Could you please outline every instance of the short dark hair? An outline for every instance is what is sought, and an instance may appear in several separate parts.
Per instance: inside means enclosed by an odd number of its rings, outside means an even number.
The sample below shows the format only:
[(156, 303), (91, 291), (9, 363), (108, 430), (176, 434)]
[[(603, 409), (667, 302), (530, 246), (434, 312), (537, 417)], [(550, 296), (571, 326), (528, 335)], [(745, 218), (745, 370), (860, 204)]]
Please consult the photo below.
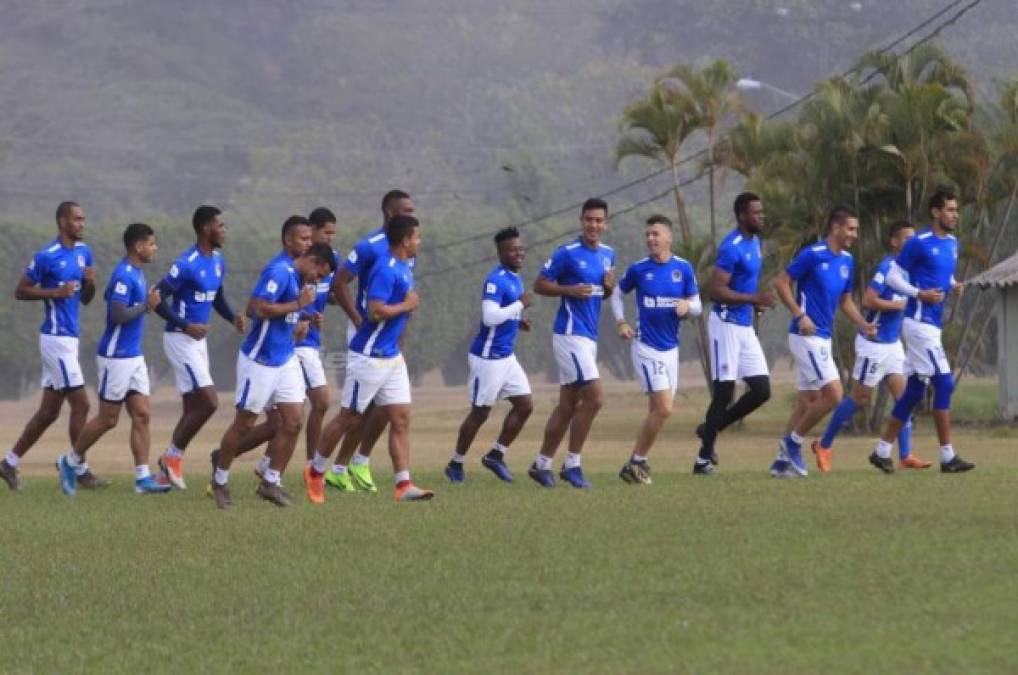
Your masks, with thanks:
[(604, 211), (607, 217), (609, 211), (607, 203), (602, 198), (588, 198), (583, 204), (581, 210), (581, 215), (591, 210), (595, 210), (599, 209)]
[(390, 247), (395, 247), (401, 244), (412, 233), (413, 229), (419, 227), (419, 221), (415, 217), (407, 215), (397, 215), (390, 220), (386, 229), (386, 235), (387, 241)]
[(55, 219), (58, 225), (61, 218), (68, 217), (72, 208), (81, 206), (77, 202), (71, 201), (63, 201), (58, 206), (56, 210)]
[(381, 210), (385, 213), (393, 202), (403, 199), (411, 199), (410, 195), (405, 191), (398, 189), (392, 189), (383, 196), (381, 204)]
[(505, 241), (517, 238), (519, 238), (520, 234), (518, 228), (514, 226), (509, 226), (500, 230), (495, 234), (494, 239), (495, 244), (498, 245)]
[(665, 216), (661, 214), (652, 214), (646, 221), (646, 226), (650, 226), (660, 224), (670, 229), (673, 227), (671, 220)]
[(336, 266), (336, 258), (332, 249), (327, 244), (314, 244), (305, 252), (304, 257), (312, 258), (321, 262), (327, 263), (331, 272), (335, 272)]
[(285, 240), (289, 231), (294, 228), (302, 225), (310, 227), (310, 223), (307, 218), (299, 215), (292, 215), (285, 220), (281, 229), (281, 239), (285, 245)]
[(201, 205), (195, 211), (192, 220), (192, 224), (196, 234), (199, 233), (202, 227), (213, 220), (223, 212), (217, 207), (209, 205)]
[(309, 214), (308, 219), (311, 225), (315, 229), (319, 229), (323, 227), (328, 223), (336, 223), (337, 221), (336, 217), (332, 211), (325, 207), (317, 207)]
[(762, 201), (758, 195), (752, 192), (746, 191), (739, 194), (734, 201), (733, 207), (736, 220), (742, 214), (747, 212), (750, 204), (755, 201)]
[(933, 193), (928, 202), (928, 210), (931, 214), (934, 208), (941, 209), (945, 206), (947, 201), (957, 201), (957, 196), (951, 190), (944, 188), (940, 188)]
[(911, 228), (916, 230), (916, 225), (905, 219), (893, 221), (888, 227), (887, 234), (887, 240), (888, 242), (904, 229)]
[(831, 209), (827, 217), (826, 228), (827, 232), (831, 231), (834, 225), (840, 225), (844, 223), (850, 218), (858, 218), (856, 211), (849, 206), (845, 205), (838, 205)]
[(134, 223), (127, 226), (123, 235), (123, 241), (126, 249), (130, 251), (135, 244), (148, 238), (154, 235), (154, 231), (149, 225), (142, 223)]

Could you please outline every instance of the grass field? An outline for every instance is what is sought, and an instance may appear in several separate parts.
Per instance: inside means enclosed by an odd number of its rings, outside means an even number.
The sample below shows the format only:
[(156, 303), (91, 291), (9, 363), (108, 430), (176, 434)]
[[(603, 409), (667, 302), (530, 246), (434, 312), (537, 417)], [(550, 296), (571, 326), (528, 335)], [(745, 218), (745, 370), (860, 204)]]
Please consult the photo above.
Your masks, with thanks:
[[(23, 492), (0, 491), (3, 533), (0, 551), (0, 672), (355, 672), (1002, 672), (1018, 672), (1018, 433), (1008, 428), (960, 431), (955, 446), (979, 467), (968, 475), (913, 474), (879, 475), (864, 463), (872, 440), (850, 436), (839, 446), (834, 474), (795, 481), (770, 480), (765, 473), (789, 397), (783, 392), (744, 429), (722, 437), (722, 474), (704, 479), (688, 475), (694, 449), (689, 430), (703, 409), (703, 393), (685, 394), (654, 454), (655, 484), (647, 487), (624, 486), (615, 476), (642, 414), (642, 401), (626, 383), (613, 386), (586, 459), (595, 490), (540, 490), (524, 476), (553, 396), (542, 388), (535, 418), (509, 456), (518, 483), (503, 486), (472, 462), (467, 485), (451, 487), (439, 475), (463, 409), (461, 391), (420, 392), (413, 433), (417, 481), (439, 493), (432, 503), (397, 505), (386, 488), (379, 495), (332, 496), (324, 507), (313, 508), (302, 499), (284, 511), (257, 500), (248, 461), (234, 470), (235, 509), (218, 513), (204, 496), (205, 451), (222, 431), (223, 412), (189, 455), (191, 490), (158, 498), (133, 495), (121, 430), (94, 451), (93, 467), (114, 475), (115, 484), (104, 492), (64, 499), (49, 464), (64, 445), (63, 430), (52, 430), (28, 458)], [(32, 404), (5, 406), (0, 441), (9, 446)], [(168, 396), (156, 403), (156, 445), (164, 444), (176, 406)], [(924, 420), (916, 444), (918, 454), (935, 460), (935, 443)], [(387, 460), (380, 456), (374, 469), (380, 484), (388, 483)], [(300, 479), (291, 471), (286, 480), (296, 494)], [(481, 434), (486, 444), (495, 430), (494, 423)]]

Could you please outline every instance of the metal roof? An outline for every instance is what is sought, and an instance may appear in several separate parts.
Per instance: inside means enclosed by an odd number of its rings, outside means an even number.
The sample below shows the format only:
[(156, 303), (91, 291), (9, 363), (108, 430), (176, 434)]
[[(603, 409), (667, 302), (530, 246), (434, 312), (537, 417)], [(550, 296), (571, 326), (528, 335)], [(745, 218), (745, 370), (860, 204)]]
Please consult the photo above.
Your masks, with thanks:
[(1004, 288), (1018, 285), (1018, 251), (1016, 253), (992, 267), (967, 281), (968, 284), (973, 284), (978, 286), (982, 289), (993, 287), (1000, 288)]

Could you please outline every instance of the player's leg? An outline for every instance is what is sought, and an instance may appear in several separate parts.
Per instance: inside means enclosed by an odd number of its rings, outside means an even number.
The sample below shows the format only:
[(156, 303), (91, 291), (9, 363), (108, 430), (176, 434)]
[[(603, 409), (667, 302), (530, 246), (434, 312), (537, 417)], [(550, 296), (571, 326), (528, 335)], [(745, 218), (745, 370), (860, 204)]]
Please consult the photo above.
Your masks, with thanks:
[[(899, 451), (899, 466), (904, 469), (925, 469), (931, 467), (932, 463), (912, 454), (912, 440), (913, 420), (911, 414), (908, 419), (902, 426), (897, 436)], [(904, 394), (907, 380), (902, 372), (894, 372), (887, 375), (884, 381), (895, 402), (899, 400)]]
[(534, 480), (544, 487), (554, 487), (555, 481), (552, 469), (552, 460), (572, 422), (578, 400), (578, 388), (571, 385), (560, 385), (559, 400), (549, 417), (544, 428), (542, 444), (533, 464), (529, 468), (528, 475)]
[(344, 445), (341, 449), (342, 455), (341, 459), (348, 464), (348, 472), (352, 483), (357, 490), (373, 492), (377, 491), (370, 469), (370, 457), (382, 434), (389, 423), (388, 416), (385, 411), (379, 410), (376, 405), (366, 415), (362, 426), (358, 428), (355, 439), (351, 439), (349, 448), (345, 447), (346, 443), (344, 438)]
[(515, 440), (533, 412), (533, 402), (528, 385), (526, 394), (514, 395), (509, 397), (511, 408), (504, 418), (502, 427), (494, 445), (481, 459), (482, 465), (491, 471), (500, 479), (506, 482), (512, 482), (514, 478), (506, 463), (506, 455), (510, 446)]
[(313, 459), (318, 448), (325, 416), (331, 403), (330, 391), (328, 386), (322, 386), (311, 389), (307, 392), (310, 409), (307, 417), (305, 434), (306, 444), (306, 455), (308, 462)]
[(100, 398), (98, 413), (85, 424), (68, 453), (60, 456), (56, 463), (58, 472), (60, 477), (61, 487), (65, 494), (72, 496), (76, 493), (78, 475), (83, 469), (87, 470), (87, 464), (85, 458), (87, 452), (105, 433), (116, 427), (124, 400), (111, 401)]
[(604, 398), (603, 387), (600, 379), (596, 379), (579, 386), (577, 392), (577, 402), (569, 429), (568, 448), (559, 476), (575, 487), (582, 488), (589, 488), (590, 484), (583, 475), (581, 461), (581, 454), (595, 418), (603, 405)]
[(737, 401), (725, 411), (719, 428), (720, 432), (747, 416), (766, 403), (771, 397), (769, 370), (761, 342), (751, 326), (735, 326), (735, 332), (739, 344), (737, 377), (743, 380), (747, 388)]
[(873, 343), (858, 335), (855, 342), (856, 356), (852, 374), (852, 382), (850, 394), (842, 399), (835, 408), (822, 437), (812, 442), (812, 451), (815, 456), (818, 468), (823, 473), (832, 470), (833, 454), (833, 445), (836, 435), (850, 423), (857, 410), (864, 409), (868, 406), (873, 388), (878, 385), (884, 376), (888, 346)]
[(434, 496), (433, 492), (419, 488), (413, 484), (410, 474), (410, 449), (409, 430), (411, 411), (410, 403), (380, 406), (386, 411), (389, 425), (389, 439), (388, 446), (393, 468), (395, 488), (394, 495), (397, 502), (429, 500)]
[[(351, 354), (349, 360), (341, 398), (341, 410), (323, 430), (319, 452), (322, 457), (329, 458), (341, 440), (343, 445), (331, 469), (325, 475), (325, 484), (343, 492), (352, 492), (358, 489), (353, 480), (349, 466), (350, 457), (354, 456), (359, 441), (365, 437), (365, 427), (372, 423), (378, 424), (378, 411), (373, 402), (381, 386), (384, 375), (368, 358), (357, 354)], [(370, 491), (377, 491), (372, 481), (366, 489)], [(371, 480), (369, 467), (365, 464), (367, 479)], [(383, 411), (382, 429), (387, 422)]]
[(15, 490), (20, 488), (20, 479), (18, 469), (22, 458), (48, 428), (56, 421), (59, 416), (61, 406), (65, 397), (65, 392), (47, 388), (43, 390), (39, 407), (27, 423), (17, 441), (0, 462), (0, 476), (7, 484), (10, 489)]
[[(281, 477), (295, 449), (303, 424), (303, 403), (294, 401), (277, 402), (276, 409), (279, 415), (279, 424), (274, 437), (268, 445), (269, 458), (270, 462), (257, 489), (257, 494), (262, 498), (280, 507), (288, 506), (290, 502), (289, 496), (281, 489)], [(312, 487), (308, 487), (309, 497), (312, 492)], [(311, 503), (320, 503), (313, 498)]]
[(718, 460), (715, 447), (716, 439), (724, 424), (726, 413), (733, 400), (740, 359), (740, 346), (737, 333), (733, 325), (723, 321), (713, 311), (708, 320), (708, 329), (709, 357), (711, 362), (712, 394), (703, 424), (698, 426), (696, 432), (701, 441), (701, 446), (694, 467), (694, 473), (711, 473)]
[(166, 482), (178, 489), (187, 489), (182, 466), (184, 453), (189, 444), (217, 410), (218, 406), (218, 396), (213, 385), (182, 394), (182, 414), (171, 434), (171, 441), (165, 451), (157, 460), (159, 468)]
[(492, 407), (497, 403), (507, 369), (507, 359), (484, 359), (468, 353), (469, 376), (468, 381), (468, 391), (471, 407), (459, 428), (455, 448), (443, 472), (451, 483), (461, 483), (465, 481), (466, 475), (464, 466), (466, 455), (480, 428), (489, 417)]
[(259, 413), (238, 407), (234, 419), (224, 433), (218, 448), (212, 452), (211, 458), (213, 473), (210, 484), (212, 488), (212, 494), (218, 508), (225, 508), (231, 505), (232, 501), (228, 487), (229, 474), (234, 458), (238, 456), (241, 445), (246, 437), (254, 427)]
[(672, 412), (673, 406), (673, 391), (669, 388), (664, 390), (647, 392), (648, 412), (642, 424), (629, 459), (620, 472), (620, 476), (625, 482), (635, 484), (650, 484), (651, 481), (647, 456), (658, 434)]
[(461, 424), (457, 436), (456, 445), (449, 462), (445, 468), (444, 472), (449, 481), (455, 483), (461, 483), (465, 481), (465, 473), (464, 464), (467, 453), (480, 428), (489, 417), (491, 410), (491, 406), (473, 405)]
[(157, 493), (164, 493), (171, 489), (170, 485), (158, 482), (152, 475), (149, 464), (149, 459), (151, 443), (150, 424), (150, 400), (148, 394), (133, 391), (128, 394), (125, 405), (131, 421), (130, 440), (130, 448), (134, 459), (135, 475), (135, 489), (138, 494)]

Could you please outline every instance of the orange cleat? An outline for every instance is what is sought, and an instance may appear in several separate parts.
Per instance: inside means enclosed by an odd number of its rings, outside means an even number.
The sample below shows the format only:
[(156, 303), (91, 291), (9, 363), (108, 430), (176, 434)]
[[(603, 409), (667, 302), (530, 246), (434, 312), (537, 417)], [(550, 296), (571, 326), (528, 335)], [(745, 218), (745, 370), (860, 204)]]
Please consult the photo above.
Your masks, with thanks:
[(158, 465), (161, 471), (161, 475), (156, 477), (158, 482), (160, 477), (174, 488), (181, 490), (186, 489), (186, 484), (183, 476), (182, 467), (182, 458), (178, 457), (171, 457), (164, 454), (158, 458)]
[(304, 468), (303, 477), (309, 501), (313, 504), (325, 504), (325, 493), (324, 474), (318, 474), (313, 470), (312, 466), (309, 465)]
[(833, 450), (823, 448), (820, 444), (820, 440), (814, 440), (811, 446), (813, 454), (815, 455), (817, 467), (821, 473), (827, 473), (832, 470)]
[(401, 487), (396, 487), (394, 496), (397, 502), (424, 501), (432, 499), (435, 495), (432, 491), (419, 488), (409, 482)]
[(899, 462), (900, 469), (926, 469), (932, 466), (931, 462), (921, 459), (913, 455), (910, 455)]

